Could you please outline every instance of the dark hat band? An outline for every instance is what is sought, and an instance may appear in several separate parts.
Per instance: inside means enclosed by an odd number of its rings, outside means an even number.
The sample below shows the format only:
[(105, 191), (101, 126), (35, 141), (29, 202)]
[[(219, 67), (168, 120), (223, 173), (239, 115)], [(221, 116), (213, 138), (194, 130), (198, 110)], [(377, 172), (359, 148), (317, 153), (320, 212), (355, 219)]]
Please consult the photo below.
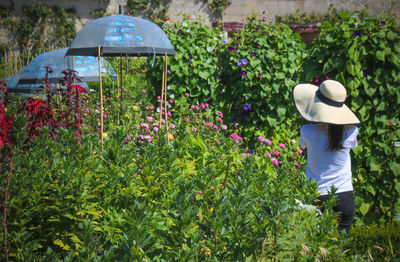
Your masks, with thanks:
[(319, 89), (316, 92), (316, 96), (324, 103), (331, 106), (338, 107), (342, 107), (344, 104), (344, 102), (339, 102), (332, 100), (329, 98), (325, 96), (321, 93)]

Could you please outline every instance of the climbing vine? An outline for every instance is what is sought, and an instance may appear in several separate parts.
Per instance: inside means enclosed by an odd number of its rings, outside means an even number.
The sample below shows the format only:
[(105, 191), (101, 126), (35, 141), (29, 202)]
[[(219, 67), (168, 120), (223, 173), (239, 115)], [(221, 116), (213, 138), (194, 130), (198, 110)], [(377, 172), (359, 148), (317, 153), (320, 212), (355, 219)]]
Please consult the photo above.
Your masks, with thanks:
[(13, 46), (12, 47), (20, 50), (24, 50), (31, 54), (32, 56), (38, 54), (43, 49), (42, 46), (52, 49), (63, 47), (65, 47), (68, 39), (73, 39), (76, 33), (75, 24), (77, 17), (75, 9), (68, 9), (58, 6), (51, 6), (41, 3), (37, 3), (32, 5), (24, 5), (22, 9), (24, 16), (22, 17), (16, 17), (12, 15), (9, 8), (2, 8), (0, 11), (0, 25), (10, 31), (13, 38), (10, 42)]

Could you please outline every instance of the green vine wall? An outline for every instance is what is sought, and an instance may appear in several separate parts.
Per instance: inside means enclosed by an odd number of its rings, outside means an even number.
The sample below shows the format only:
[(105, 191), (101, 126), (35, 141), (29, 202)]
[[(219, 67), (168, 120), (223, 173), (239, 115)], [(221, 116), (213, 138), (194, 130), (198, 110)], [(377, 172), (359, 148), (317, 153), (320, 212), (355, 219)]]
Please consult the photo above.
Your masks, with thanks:
[(0, 8), (0, 26), (9, 31), (12, 38), (10, 46), (3, 46), (3, 48), (10, 49), (17, 49), (33, 56), (47, 49), (54, 49), (64, 47), (66, 46), (68, 40), (72, 40), (76, 33), (75, 24), (78, 17), (76, 13), (75, 9), (68, 9), (58, 6), (50, 6), (45, 4), (37, 3), (36, 4), (23, 6), (23, 17), (17, 17), (11, 14), (11, 8)]

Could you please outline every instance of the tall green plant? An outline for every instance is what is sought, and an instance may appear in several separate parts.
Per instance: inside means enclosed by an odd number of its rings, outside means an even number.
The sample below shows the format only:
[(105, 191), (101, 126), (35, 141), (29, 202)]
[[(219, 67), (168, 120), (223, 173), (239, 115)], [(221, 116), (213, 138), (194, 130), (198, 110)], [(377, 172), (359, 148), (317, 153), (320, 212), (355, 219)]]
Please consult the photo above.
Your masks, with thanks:
[(256, 127), (262, 127), (267, 131), (288, 127), (293, 116), (291, 105), (291, 91), (295, 83), (295, 79), (299, 71), (304, 54), (304, 46), (299, 35), (294, 33), (285, 25), (269, 25), (253, 16), (248, 18), (242, 31), (234, 35), (227, 44), (223, 45), (220, 58), (223, 86), (218, 89), (218, 100), (223, 103), (225, 112), (235, 121), (246, 125), (248, 129)]
[[(182, 22), (172, 23), (168, 22), (164, 23), (163, 27), (177, 54), (168, 58), (168, 65), (169, 69), (167, 74), (168, 92), (178, 96), (183, 96), (186, 92), (190, 102), (198, 101), (201, 103), (205, 103), (215, 99), (215, 91), (220, 87), (218, 59), (216, 53), (216, 46), (223, 43), (220, 33), (217, 29), (212, 29), (198, 21), (193, 21), (187, 16)], [(157, 58), (154, 67), (148, 70), (147, 76), (153, 86), (161, 87), (162, 71), (162, 66), (161, 59)], [(156, 89), (159, 93), (160, 89)]]
[(394, 142), (400, 140), (399, 115), (400, 94), (398, 88), (400, 81), (400, 31), (399, 27), (390, 16), (381, 19), (375, 18), (360, 19), (356, 14), (352, 15), (342, 12), (341, 19), (337, 24), (324, 23), (320, 28), (321, 32), (317, 39), (310, 45), (308, 51), (309, 55), (304, 63), (305, 73), (305, 81), (310, 82), (314, 79), (316, 83), (320, 82), (319, 78), (325, 75), (329, 78), (335, 79), (344, 84), (348, 91), (347, 104), (354, 110), (361, 121), (359, 146), (354, 151), (354, 165), (355, 188), (357, 197), (358, 215), (364, 222), (369, 223), (373, 221), (387, 221), (393, 219), (400, 211), (400, 165), (398, 160), (400, 156), (400, 147), (395, 147)]

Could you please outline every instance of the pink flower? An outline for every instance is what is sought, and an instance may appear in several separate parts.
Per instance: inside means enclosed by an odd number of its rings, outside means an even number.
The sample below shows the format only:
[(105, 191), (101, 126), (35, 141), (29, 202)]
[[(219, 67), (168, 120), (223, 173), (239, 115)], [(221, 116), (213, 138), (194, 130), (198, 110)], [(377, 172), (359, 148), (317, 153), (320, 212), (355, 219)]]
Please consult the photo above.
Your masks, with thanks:
[(161, 97), (159, 96), (157, 96), (157, 100), (160, 101), (161, 99)]
[(265, 155), (269, 158), (271, 158), (271, 154), (269, 152)]
[(272, 143), (269, 139), (265, 139), (265, 141), (264, 142), (269, 145), (273, 144)]
[(280, 156), (280, 152), (279, 151), (275, 151), (274, 154), (275, 158), (276, 157)]
[(193, 130), (194, 132), (198, 130), (197, 129), (196, 127), (193, 127)]
[(141, 127), (145, 129), (148, 129), (149, 128), (148, 124), (144, 123), (141, 123), (140, 126)]
[(214, 125), (211, 121), (210, 123), (207, 123), (206, 126), (211, 127)]
[(221, 112), (219, 112), (218, 115), (220, 118), (223, 118), (223, 113)]
[(258, 136), (257, 139), (259, 142), (264, 142), (265, 140), (265, 138), (261, 136)]
[(203, 104), (201, 104), (200, 107), (201, 109), (205, 109), (205, 105)]
[(226, 125), (222, 125), (219, 127), (223, 130), (227, 130), (227, 126)]
[(185, 93), (185, 97), (189, 97), (191, 95), (189, 93)]
[(393, 122), (391, 121), (388, 122), (389, 125), (393, 125)]
[(151, 106), (148, 106), (148, 108), (149, 110), (153, 110), (153, 106), (149, 105)]
[(218, 130), (218, 126), (214, 126), (213, 128), (214, 130)]
[(293, 144), (297, 143), (296, 142), (296, 140), (292, 139), (291, 142)]
[(194, 109), (197, 110), (198, 110), (198, 106), (196, 105), (194, 105)]
[(172, 123), (170, 123), (170, 127), (171, 129), (175, 129), (175, 125)]
[(220, 117), (219, 119), (218, 117), (217, 122), (221, 122), (222, 124), (223, 121)]
[(106, 119), (107, 118), (107, 114), (105, 113), (103, 113), (103, 119)]
[(298, 149), (297, 152), (300, 156), (301, 155), (303, 151), (300, 149)]
[(146, 93), (146, 90), (144, 89), (142, 89), (142, 93)]
[(186, 119), (185, 117), (184, 122), (188, 123), (186, 122), (189, 122), (189, 119)]
[(282, 149), (286, 148), (285, 147), (285, 144), (282, 143), (278, 146)]
[(297, 163), (294, 165), (298, 168), (300, 168), (302, 166), (298, 163)]
[(147, 122), (151, 123), (153, 120), (153, 118), (151, 117), (147, 117)]
[(169, 99), (169, 103), (172, 104), (174, 101), (171, 99)]
[(172, 115), (170, 111), (168, 111), (167, 114), (168, 117), (172, 117)]
[(159, 130), (157, 126), (154, 126), (153, 129), (155, 132), (159, 132), (157, 131)]
[(273, 159), (272, 157), (271, 162), (274, 166), (278, 166), (279, 164), (278, 160), (274, 158)]
[(124, 92), (127, 92), (127, 89), (124, 89)]
[(209, 106), (208, 102), (207, 104), (206, 102), (205, 107), (208, 108)]

